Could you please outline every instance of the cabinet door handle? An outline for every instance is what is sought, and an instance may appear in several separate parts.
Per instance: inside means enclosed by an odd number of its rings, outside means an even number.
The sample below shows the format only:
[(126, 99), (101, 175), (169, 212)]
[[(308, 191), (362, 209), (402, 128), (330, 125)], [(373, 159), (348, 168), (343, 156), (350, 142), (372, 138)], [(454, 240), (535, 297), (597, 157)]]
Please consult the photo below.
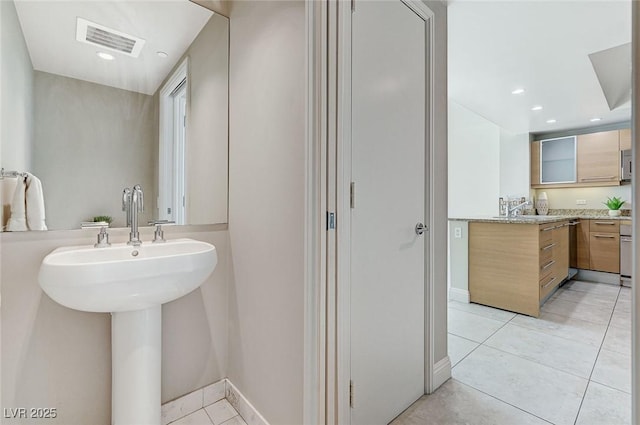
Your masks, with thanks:
[(543, 286), (542, 288), (544, 289), (553, 283), (557, 278), (555, 277), (553, 277), (549, 282), (544, 285)]
[(615, 178), (617, 176), (595, 176), (593, 177), (586, 177), (579, 179), (582, 181), (587, 181), (606, 180), (610, 180)]
[(599, 225), (615, 225), (615, 222), (607, 221), (608, 222), (602, 221), (595, 221), (594, 224)]
[(555, 264), (555, 262), (557, 261), (553, 260), (551, 261), (544, 266), (543, 265), (542, 270), (545, 270), (550, 267), (554, 264)]
[(612, 239), (616, 237), (613, 235), (602, 235), (596, 234), (592, 236), (595, 236), (593, 237), (600, 238), (612, 238)]
[(554, 229), (556, 227), (554, 226), (546, 228), (545, 228), (541, 230), (543, 232), (550, 231)]
[(555, 243), (551, 243), (551, 244), (546, 246), (541, 249), (543, 251), (545, 251), (555, 246), (557, 244)]

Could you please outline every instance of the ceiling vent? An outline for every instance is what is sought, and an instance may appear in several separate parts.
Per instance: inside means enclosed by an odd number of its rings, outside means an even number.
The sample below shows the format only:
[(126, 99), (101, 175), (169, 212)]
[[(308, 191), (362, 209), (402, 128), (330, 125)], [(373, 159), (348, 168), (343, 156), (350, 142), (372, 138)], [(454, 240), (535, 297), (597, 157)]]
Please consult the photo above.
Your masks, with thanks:
[(92, 22), (82, 18), (78, 17), (77, 24), (76, 39), (79, 41), (134, 57), (138, 57), (145, 43), (145, 40)]

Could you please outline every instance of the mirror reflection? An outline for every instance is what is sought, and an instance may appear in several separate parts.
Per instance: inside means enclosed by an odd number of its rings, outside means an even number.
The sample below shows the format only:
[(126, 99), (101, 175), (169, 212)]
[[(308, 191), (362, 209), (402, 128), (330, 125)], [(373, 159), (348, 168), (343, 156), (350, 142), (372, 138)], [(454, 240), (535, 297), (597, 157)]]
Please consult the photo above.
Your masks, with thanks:
[[(2, 100), (0, 165), (8, 174), (0, 179), (3, 230), (9, 219), (17, 188), (22, 191), (27, 171), (41, 181), (48, 230), (75, 229), (97, 217), (112, 217), (112, 227), (123, 227), (127, 221), (121, 203), (123, 189), (138, 184), (144, 189), (145, 210), (140, 215), (140, 224), (155, 219), (172, 220), (179, 224), (227, 223), (228, 173), (228, 19), (186, 0), (154, 1), (16, 1), (1, 1), (1, 94)], [(28, 199), (25, 210), (30, 211)]]

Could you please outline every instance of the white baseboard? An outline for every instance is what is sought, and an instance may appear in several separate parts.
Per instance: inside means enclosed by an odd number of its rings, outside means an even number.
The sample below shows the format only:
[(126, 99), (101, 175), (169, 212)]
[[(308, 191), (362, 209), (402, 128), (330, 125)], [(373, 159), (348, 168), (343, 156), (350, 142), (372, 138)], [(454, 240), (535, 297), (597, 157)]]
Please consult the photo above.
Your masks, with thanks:
[(270, 425), (267, 421), (227, 378), (225, 378), (217, 382), (206, 387), (196, 390), (177, 399), (166, 403), (162, 405), (162, 425), (167, 425), (216, 402), (226, 398), (229, 403), (233, 406), (245, 422), (249, 425)]
[(431, 389), (431, 394), (436, 390), (449, 379), (451, 378), (451, 364), (449, 356), (446, 357), (437, 362), (434, 366), (434, 375), (433, 386)]
[(468, 290), (465, 290), (451, 287), (450, 289), (449, 287), (449, 299), (452, 300), (465, 303), (469, 303), (470, 301), (470, 295)]

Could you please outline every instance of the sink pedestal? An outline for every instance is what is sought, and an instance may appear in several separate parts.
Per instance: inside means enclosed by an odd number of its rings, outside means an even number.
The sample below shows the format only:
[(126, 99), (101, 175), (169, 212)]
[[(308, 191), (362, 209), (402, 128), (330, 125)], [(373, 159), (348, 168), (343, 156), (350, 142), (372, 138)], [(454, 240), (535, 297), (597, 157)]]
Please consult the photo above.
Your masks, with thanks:
[(160, 425), (161, 418), (161, 305), (141, 310), (112, 313), (112, 425)]

